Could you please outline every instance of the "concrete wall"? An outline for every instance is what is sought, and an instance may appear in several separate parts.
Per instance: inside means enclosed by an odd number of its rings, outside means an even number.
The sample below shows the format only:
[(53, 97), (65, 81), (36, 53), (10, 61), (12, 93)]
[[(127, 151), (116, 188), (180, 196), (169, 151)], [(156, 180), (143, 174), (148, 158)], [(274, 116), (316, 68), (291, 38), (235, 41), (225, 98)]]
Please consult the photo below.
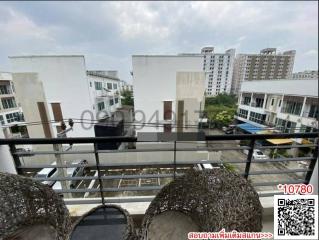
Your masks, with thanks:
[[(81, 118), (81, 114), (86, 110), (93, 112), (93, 105), (89, 93), (89, 84), (86, 75), (86, 70), (84, 56), (74, 56), (70, 55), (68, 56), (37, 56), (15, 57), (10, 57), (13, 73), (38, 73), (38, 78), (42, 83), (46, 98), (48, 103), (55, 102), (60, 102), (63, 115), (64, 118)], [(94, 131), (92, 127), (90, 130), (83, 129), (80, 124), (75, 124), (74, 131), (67, 133), (68, 137), (90, 137), (94, 136)], [(52, 120), (53, 118), (52, 108), (48, 111)], [(85, 114), (83, 118), (89, 118), (90, 114)], [(28, 86), (32, 91), (33, 85)]]
[[(153, 115), (158, 111), (158, 120), (159, 122), (163, 121), (163, 101), (172, 101), (172, 109), (176, 114), (176, 80), (177, 72), (202, 72), (203, 56), (148, 56), (143, 55), (136, 56), (132, 56), (133, 72), (134, 100), (135, 112), (140, 110), (144, 113), (138, 112), (135, 114), (136, 120), (144, 120), (144, 122), (153, 123), (157, 122), (156, 116)], [(155, 131), (160, 132), (164, 131), (162, 127), (157, 128), (151, 127), (145, 127), (142, 129), (137, 129), (138, 132), (153, 132)]]
[[(203, 98), (205, 91), (205, 72), (177, 72), (176, 81), (176, 109), (178, 108), (177, 101), (182, 100), (184, 101), (184, 110), (187, 110), (187, 117), (188, 118), (184, 117), (184, 126), (191, 125), (196, 125), (197, 127), (199, 116), (199, 110), (203, 110)], [(191, 128), (185, 128), (184, 131), (193, 132), (197, 129)]]
[[(17, 99), (20, 103), (23, 110), (24, 115), (26, 122), (37, 122), (41, 120), (40, 115), (38, 108), (37, 102), (44, 102), (47, 111), (47, 115), (49, 116), (48, 105), (45, 94), (43, 86), (43, 82), (39, 79), (37, 73), (13, 73), (13, 80), (15, 87)], [(44, 138), (45, 136), (42, 123), (35, 125), (27, 125), (28, 133), (30, 138)], [(52, 126), (51, 129), (51, 134), (53, 131)]]

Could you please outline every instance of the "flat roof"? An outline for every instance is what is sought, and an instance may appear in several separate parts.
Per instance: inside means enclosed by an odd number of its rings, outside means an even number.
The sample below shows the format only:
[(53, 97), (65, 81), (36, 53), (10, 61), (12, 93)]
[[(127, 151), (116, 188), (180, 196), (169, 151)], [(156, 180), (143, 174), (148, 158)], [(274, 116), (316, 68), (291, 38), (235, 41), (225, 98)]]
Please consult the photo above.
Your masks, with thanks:
[(194, 54), (178, 55), (180, 54), (176, 55), (132, 55), (132, 57), (183, 57), (187, 56), (198, 57), (202, 57), (205, 55), (198, 53), (200, 54)]
[(308, 79), (304, 80), (292, 79), (279, 79), (277, 80), (266, 80), (242, 81), (240, 92), (253, 92), (258, 93), (277, 94), (286, 95), (307, 96), (311, 96), (318, 97), (318, 79)]
[(21, 55), (19, 56), (8, 56), (8, 58), (25, 58), (40, 57), (84, 57), (84, 55)]

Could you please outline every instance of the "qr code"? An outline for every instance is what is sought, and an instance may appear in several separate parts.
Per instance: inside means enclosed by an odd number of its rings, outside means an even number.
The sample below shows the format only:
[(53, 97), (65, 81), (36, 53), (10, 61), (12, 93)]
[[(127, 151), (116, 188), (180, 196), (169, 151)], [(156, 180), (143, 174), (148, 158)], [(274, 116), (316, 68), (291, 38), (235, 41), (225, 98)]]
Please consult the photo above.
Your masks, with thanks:
[(318, 239), (318, 195), (274, 195), (274, 239)]

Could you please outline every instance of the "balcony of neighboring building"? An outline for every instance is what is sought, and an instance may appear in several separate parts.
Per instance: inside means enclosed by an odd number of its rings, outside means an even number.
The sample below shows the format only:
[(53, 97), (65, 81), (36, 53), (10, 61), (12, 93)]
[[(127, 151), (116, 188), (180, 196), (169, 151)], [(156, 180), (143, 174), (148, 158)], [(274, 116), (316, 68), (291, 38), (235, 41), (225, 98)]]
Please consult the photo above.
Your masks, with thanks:
[(302, 117), (307, 118), (314, 119), (318, 119), (319, 115), (319, 109), (318, 102), (318, 98), (313, 98), (307, 97), (303, 111), (302, 116)]
[(250, 106), (252, 107), (259, 108), (264, 108), (265, 96), (265, 94), (253, 94), (252, 101)]
[(6, 98), (13, 97), (14, 95), (14, 91), (13, 93), (12, 87), (10, 83), (10, 81), (5, 81), (1, 80), (0, 83), (0, 98)]
[(19, 110), (19, 107), (18, 107), (14, 97), (2, 97), (0, 96), (1, 97), (0, 112), (5, 112), (10, 111)]
[(302, 109), (304, 100), (304, 97), (294, 96), (284, 96), (282, 105), (281, 109), (281, 113), (287, 114), (290, 115), (301, 116)]

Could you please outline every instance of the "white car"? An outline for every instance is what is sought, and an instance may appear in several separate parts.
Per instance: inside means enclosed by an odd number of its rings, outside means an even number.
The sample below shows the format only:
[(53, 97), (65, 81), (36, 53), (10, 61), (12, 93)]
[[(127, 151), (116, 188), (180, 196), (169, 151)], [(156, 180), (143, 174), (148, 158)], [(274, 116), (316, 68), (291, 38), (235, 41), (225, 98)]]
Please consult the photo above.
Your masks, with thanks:
[(194, 166), (195, 169), (198, 170), (203, 171), (201, 170), (210, 169), (223, 168), (223, 166), (220, 162), (220, 164), (216, 163), (204, 163), (208, 161), (206, 160), (202, 160), (201, 159), (202, 163), (199, 163)]
[[(254, 149), (252, 158), (256, 160), (265, 160), (270, 158), (261, 151), (262, 150)], [(249, 151), (249, 150), (246, 149), (242, 151), (244, 152), (244, 153), (248, 155)]]
[[(76, 165), (80, 164), (82, 166), (70, 167), (72, 168), (67, 168), (67, 177), (74, 177), (83, 176), (86, 174), (87, 168), (86, 170), (86, 165), (88, 164), (87, 160), (79, 160), (72, 162), (72, 165)], [(52, 189), (56, 190), (60, 190), (62, 189), (60, 181), (58, 181), (53, 185)], [(70, 183), (70, 188), (75, 188), (76, 185), (79, 180), (71, 180)]]
[[(56, 166), (51, 168), (44, 168), (35, 175), (35, 178), (44, 178), (57, 177), (58, 173)], [(51, 188), (55, 183), (57, 181), (53, 181), (47, 180), (46, 181), (42, 181), (42, 183), (50, 186)], [(50, 165), (56, 165), (56, 162), (54, 162)]]

